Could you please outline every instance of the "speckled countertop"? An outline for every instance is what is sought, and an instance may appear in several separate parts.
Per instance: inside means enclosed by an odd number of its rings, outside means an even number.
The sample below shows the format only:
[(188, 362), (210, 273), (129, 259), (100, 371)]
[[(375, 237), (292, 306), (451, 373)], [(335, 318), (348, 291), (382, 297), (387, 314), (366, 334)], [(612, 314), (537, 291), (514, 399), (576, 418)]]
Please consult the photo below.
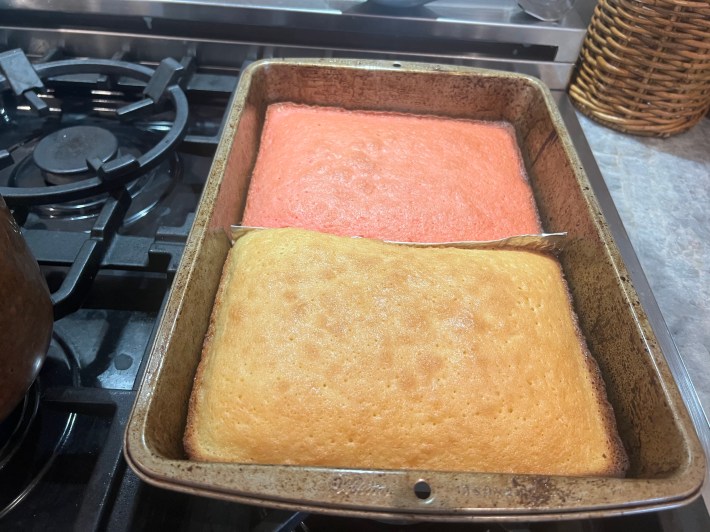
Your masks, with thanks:
[[(664, 319), (679, 352), (705, 415), (705, 420), (695, 421), (697, 430), (707, 432), (701, 437), (709, 454), (710, 427), (707, 422), (710, 411), (710, 118), (706, 118), (688, 132), (665, 139), (640, 137), (622, 134), (602, 126), (577, 112), (578, 119)], [(705, 505), (710, 512), (710, 468), (702, 492)]]
[(706, 416), (710, 413), (710, 119), (706, 119), (686, 133), (666, 139), (649, 138), (626, 135), (608, 129), (577, 113), (583, 130), (664, 318), (687, 369)]

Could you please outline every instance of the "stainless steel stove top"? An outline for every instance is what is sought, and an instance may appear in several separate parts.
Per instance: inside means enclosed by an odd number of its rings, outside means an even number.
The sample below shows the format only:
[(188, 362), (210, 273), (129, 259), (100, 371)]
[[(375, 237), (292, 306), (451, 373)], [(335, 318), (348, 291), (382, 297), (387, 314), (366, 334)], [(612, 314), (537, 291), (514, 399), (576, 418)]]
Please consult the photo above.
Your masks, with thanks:
[[(428, 61), (510, 70), (539, 77), (553, 89), (564, 89), (568, 82), (590, 19), (594, 1), (578, 0), (560, 22), (543, 22), (525, 13), (514, 0), (438, 0), (417, 8), (389, 8), (360, 0), (229, 1), (195, 0), (178, 2), (171, 0), (56, 0), (50, 4), (28, 0), (0, 0), (1, 26), (35, 29), (29, 34), (6, 28), (0, 39), (29, 53), (41, 55), (59, 44), (76, 55), (93, 55), (113, 49), (141, 50), (141, 60), (158, 62), (164, 57), (182, 57), (189, 49), (201, 63), (238, 67), (245, 58), (321, 56), (323, 47), (334, 57), (373, 57)], [(238, 42), (245, 43), (244, 50), (222, 55), (223, 46)], [(261, 46), (248, 46), (257, 41)]]

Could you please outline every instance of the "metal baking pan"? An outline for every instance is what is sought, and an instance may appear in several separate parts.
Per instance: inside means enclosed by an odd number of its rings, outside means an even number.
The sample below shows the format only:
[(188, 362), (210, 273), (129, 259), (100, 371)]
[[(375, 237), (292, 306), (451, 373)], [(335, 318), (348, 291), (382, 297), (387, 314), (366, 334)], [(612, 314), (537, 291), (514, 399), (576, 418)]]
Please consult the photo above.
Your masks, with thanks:
[[(353, 60), (267, 60), (254, 63), (243, 73), (151, 352), (126, 433), (125, 452), (129, 464), (143, 480), (158, 486), (190, 493), (279, 508), (396, 520), (550, 520), (606, 516), (678, 506), (698, 497), (705, 473), (705, 458), (686, 409), (615, 244), (549, 90), (536, 79), (516, 74), (448, 66)], [(240, 223), (267, 105), (281, 101), (509, 122), (514, 126), (545, 232), (568, 232), (567, 243), (559, 255), (588, 346), (599, 365), (631, 465), (625, 479), (454, 472), (353, 470), (311, 467), (202, 463), (187, 461), (181, 444), (189, 397), (222, 268), (230, 243), (229, 226)], [(431, 494), (420, 499), (413, 486), (422, 480), (428, 484)]]

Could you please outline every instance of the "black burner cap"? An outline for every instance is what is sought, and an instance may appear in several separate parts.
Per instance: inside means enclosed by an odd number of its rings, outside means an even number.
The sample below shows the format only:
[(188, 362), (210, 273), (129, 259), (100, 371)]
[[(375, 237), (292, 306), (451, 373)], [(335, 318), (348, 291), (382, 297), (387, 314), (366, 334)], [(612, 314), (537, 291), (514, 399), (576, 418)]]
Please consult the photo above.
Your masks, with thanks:
[(38, 143), (33, 152), (33, 158), (38, 167), (48, 173), (61, 175), (82, 173), (89, 171), (88, 159), (97, 158), (104, 162), (112, 158), (117, 152), (118, 142), (115, 136), (108, 130), (92, 126), (74, 126), (57, 131), (46, 136)]

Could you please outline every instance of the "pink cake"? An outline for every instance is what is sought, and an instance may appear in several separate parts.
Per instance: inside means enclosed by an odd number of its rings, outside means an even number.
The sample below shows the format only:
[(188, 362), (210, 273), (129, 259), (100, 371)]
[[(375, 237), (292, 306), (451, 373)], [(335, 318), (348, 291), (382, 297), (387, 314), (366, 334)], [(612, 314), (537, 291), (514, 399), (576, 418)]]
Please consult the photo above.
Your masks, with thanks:
[(435, 242), (497, 239), (513, 235), (540, 233), (541, 229), (531, 190), (526, 178), (512, 127), (508, 124), (380, 112), (358, 111), (284, 103), (268, 107), (260, 148), (250, 186), (242, 224), (250, 226), (279, 227), (298, 227), (347, 236), (358, 236), (398, 241)]

